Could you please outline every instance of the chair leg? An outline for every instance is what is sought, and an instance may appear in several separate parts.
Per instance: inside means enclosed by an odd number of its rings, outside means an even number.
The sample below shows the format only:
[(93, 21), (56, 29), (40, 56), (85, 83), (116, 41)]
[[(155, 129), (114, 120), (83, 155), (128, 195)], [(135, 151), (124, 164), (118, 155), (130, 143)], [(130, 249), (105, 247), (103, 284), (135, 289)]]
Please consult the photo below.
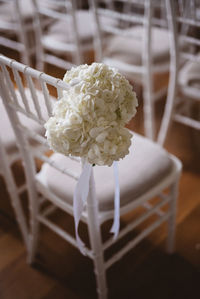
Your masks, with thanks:
[(154, 124), (155, 115), (154, 117), (155, 111), (155, 105), (153, 97), (153, 93), (152, 88), (153, 90), (153, 84), (152, 79), (150, 74), (148, 74), (145, 79), (146, 83), (144, 87), (143, 88), (143, 106), (144, 116), (143, 114), (144, 120), (144, 126), (145, 136), (152, 140), (156, 139), (155, 138), (155, 122)]
[(6, 160), (6, 154), (4, 149), (0, 144), (0, 155), (2, 159), (1, 164), (2, 162), (2, 173), (4, 176), (4, 178), (6, 185), (7, 190), (10, 196), (11, 203), (20, 229), (22, 236), (24, 242), (28, 253), (29, 249), (29, 234), (25, 216), (18, 191), (14, 180), (12, 171), (11, 170), (11, 165), (7, 165)]
[[(17, 191), (16, 189), (12, 190), (12, 187), (8, 186), (8, 191), (11, 199), (11, 203), (15, 213), (16, 219), (18, 223), (23, 239), (24, 242), (26, 246), (27, 251), (28, 253), (29, 247), (28, 234), (28, 230), (25, 217), (23, 211), (22, 204), (21, 206), (19, 195), (18, 197)], [(12, 192), (14, 191), (15, 193)]]
[(31, 232), (29, 238), (29, 251), (27, 261), (29, 265), (33, 264), (35, 257), (37, 247), (38, 243), (39, 231), (39, 222), (37, 218), (37, 217), (39, 210), (38, 198), (36, 199), (32, 205), (32, 207), (30, 207), (30, 216), (31, 220), (30, 221), (30, 230)]
[(93, 172), (91, 176), (91, 181), (88, 199), (88, 204), (87, 208), (88, 214), (88, 226), (89, 234), (93, 256), (94, 270), (96, 277), (97, 288), (98, 298), (101, 299), (107, 299), (107, 292), (106, 271), (104, 261), (103, 250), (102, 245), (101, 232), (99, 223), (98, 212), (97, 201), (95, 197), (95, 192), (94, 183)]
[(32, 232), (29, 237), (29, 252), (27, 260), (27, 263), (31, 265), (32, 264), (34, 263), (38, 241), (39, 227), (39, 223), (37, 220), (37, 222), (33, 224)]
[(106, 299), (107, 297), (107, 291), (106, 274), (106, 270), (104, 265), (104, 261), (102, 245), (100, 227), (96, 227), (92, 225), (89, 225), (89, 232), (91, 244), (91, 246), (93, 253), (94, 272), (96, 276), (96, 280), (98, 297), (100, 299)]
[(97, 290), (98, 295), (98, 299), (107, 299), (107, 288), (106, 277), (106, 273), (103, 260), (103, 255), (101, 254), (95, 256), (95, 252), (94, 255), (94, 271), (96, 276)]
[(176, 215), (177, 205), (178, 187), (178, 182), (174, 184), (170, 187), (171, 200), (169, 204), (170, 214), (168, 221), (168, 228), (167, 247), (167, 251), (170, 255), (171, 254), (174, 252), (175, 246), (175, 242), (176, 224)]
[(39, 58), (38, 59), (36, 65), (37, 70), (42, 71), (40, 72), (44, 72), (44, 61), (41, 57)]

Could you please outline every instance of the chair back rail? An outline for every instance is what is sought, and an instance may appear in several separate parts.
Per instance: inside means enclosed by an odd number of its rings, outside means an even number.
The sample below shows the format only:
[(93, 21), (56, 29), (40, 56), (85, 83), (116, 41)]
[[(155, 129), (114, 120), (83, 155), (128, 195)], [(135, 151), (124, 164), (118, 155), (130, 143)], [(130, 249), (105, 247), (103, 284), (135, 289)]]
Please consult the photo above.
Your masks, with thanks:
[[(78, 32), (77, 21), (77, 14), (76, 16), (77, 6), (76, 1), (68, 0), (57, 1), (45, 0), (40, 1), (38, 0), (33, 0), (34, 7), (35, 11), (34, 26), (36, 37), (36, 53), (37, 69), (42, 70), (44, 69), (44, 63), (47, 62), (62, 68), (70, 68), (75, 65), (79, 64), (83, 61)], [(49, 29), (57, 23), (58, 24), (63, 21), (63, 26), (67, 29), (68, 26), (70, 26), (70, 32), (72, 32), (71, 36), (72, 40), (62, 42), (62, 50), (60, 41), (58, 41), (54, 33), (54, 40), (50, 40), (51, 46), (43, 41), (48, 37)], [(65, 59), (61, 58), (62, 55), (64, 55)], [(66, 29), (66, 36), (68, 31)]]
[[(172, 68), (174, 68), (173, 75), (176, 71), (176, 76), (172, 75), (169, 82), (169, 97), (171, 98), (163, 117), (163, 122), (158, 139), (161, 144), (165, 144), (164, 143), (173, 120), (200, 131), (200, 119), (199, 114), (194, 116), (194, 110), (199, 111), (200, 109), (199, 103), (200, 99), (199, 93), (200, 91), (200, 38), (199, 34), (200, 30), (200, 17), (199, 13), (200, 9), (200, 4), (196, 1), (180, 1), (171, 4), (174, 6), (171, 16), (172, 15), (171, 23), (173, 21), (175, 30), (172, 31), (170, 27), (170, 37), (175, 40), (172, 44)], [(170, 90), (175, 90), (172, 94)]]
[[(172, 14), (171, 5), (173, 5), (170, 0), (162, 1), (163, 2), (149, 0), (145, 1), (127, 1), (129, 0), (117, 1), (121, 4), (120, 8), (116, 5), (115, 1), (111, 1), (113, 5), (110, 8), (109, 1), (105, 1), (105, 5), (99, 5), (99, 0), (90, 0), (90, 5), (93, 16), (96, 22), (96, 33), (94, 39), (94, 44), (96, 60), (104, 62), (119, 69), (132, 81), (141, 84), (143, 89), (144, 121), (144, 127), (145, 135), (151, 139), (156, 140), (162, 144), (162, 139), (165, 133), (171, 113), (177, 78), (178, 56), (176, 50), (177, 45), (175, 40), (176, 28), (174, 20), (171, 19)], [(156, 28), (163, 28), (169, 31), (169, 58), (166, 62), (164, 60), (159, 63), (154, 63), (153, 52), (153, 46), (154, 40), (153, 31)], [(134, 58), (131, 64), (131, 55), (136, 55), (131, 53), (131, 49), (124, 60), (122, 52), (118, 55), (124, 49), (112, 49), (112, 42), (115, 42), (117, 48), (117, 37), (122, 38), (131, 40), (140, 41), (141, 45), (141, 63), (134, 63)], [(155, 103), (157, 99), (162, 97), (167, 91), (167, 97), (161, 124), (157, 134), (155, 126)], [(162, 88), (157, 91), (154, 90), (154, 74), (164, 74), (168, 72), (170, 73), (169, 79), (171, 84), (166, 87)], [(109, 18), (113, 21), (108, 24), (101, 21), (102, 15), (106, 18)], [(134, 28), (143, 28), (140, 35)], [(111, 46), (111, 53), (107, 49)], [(126, 62), (127, 56), (130, 56), (130, 58)], [(135, 45), (132, 42), (132, 47)], [(127, 46), (125, 43), (124, 48)]]
[[(36, 169), (35, 158), (54, 167), (59, 171), (77, 180), (79, 175), (72, 170), (63, 168), (62, 165), (55, 164), (46, 154), (49, 150), (46, 139), (44, 136), (44, 123), (52, 114), (52, 101), (56, 101), (56, 98), (52, 98), (48, 88), (54, 88), (56, 91), (56, 95), (61, 94), (61, 90), (68, 90), (69, 86), (61, 80), (47, 75), (43, 73), (21, 64), (4, 56), (0, 56), (0, 76), (2, 97), (7, 100), (4, 104), (9, 117), (12, 121), (12, 125), (18, 141), (21, 154), (25, 162), (25, 171), (27, 182), (29, 197), (29, 208), (32, 216), (38, 214), (36, 213), (37, 205), (36, 203), (37, 193), (35, 182)], [(36, 123), (39, 128), (35, 132), (23, 125), (21, 114), (25, 117), (29, 118)], [(32, 233), (35, 234), (37, 229), (34, 225), (34, 220), (30, 217), (30, 224), (32, 228)], [(38, 93), (42, 93), (43, 97), (38, 98)], [(78, 162), (80, 159), (74, 159)], [(25, 90), (28, 89), (29, 93)], [(26, 83), (27, 87), (24, 86)]]
[(0, 45), (17, 51), (20, 57), (20, 61), (26, 64), (31, 65), (31, 55), (34, 53), (31, 53), (32, 50), (28, 40), (28, 33), (29, 26), (26, 19), (26, 16), (23, 15), (20, 0), (12, 0), (14, 1), (6, 0), (2, 0), (0, 7), (0, 14), (1, 18), (0, 25), (1, 32), (0, 41)]

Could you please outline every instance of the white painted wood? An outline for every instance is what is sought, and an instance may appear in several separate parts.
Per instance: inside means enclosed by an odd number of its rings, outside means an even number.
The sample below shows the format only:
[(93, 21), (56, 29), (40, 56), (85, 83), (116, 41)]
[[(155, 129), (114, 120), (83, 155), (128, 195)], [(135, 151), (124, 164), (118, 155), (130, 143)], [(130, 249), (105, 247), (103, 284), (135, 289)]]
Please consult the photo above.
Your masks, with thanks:
[[(178, 183), (178, 181), (172, 185), (170, 190), (172, 198), (174, 198), (174, 199), (170, 201), (170, 205), (169, 210), (170, 208), (170, 214), (168, 220), (168, 230), (167, 247), (167, 252), (171, 254), (172, 253), (174, 252), (175, 248), (175, 241), (176, 223), (176, 219), (177, 201)], [(179, 181), (179, 178), (178, 179)]]
[(126, 246), (124, 246), (122, 250), (118, 253), (114, 255), (113, 256), (111, 259), (106, 262), (106, 269), (110, 267), (116, 262), (119, 260), (129, 251), (135, 246), (152, 232), (165, 221), (168, 219), (169, 215), (169, 213), (167, 213), (158, 220), (152, 224), (146, 229), (141, 232), (136, 238), (131, 241), (128, 242)]
[[(152, 206), (148, 206), (149, 210), (140, 217), (138, 217), (136, 221), (132, 222), (125, 227), (125, 228), (120, 231), (118, 236), (118, 240), (122, 238), (124, 236), (129, 232), (131, 231), (155, 213), (157, 213), (158, 209), (162, 207), (164, 205), (169, 202), (170, 198), (166, 198), (166, 199), (157, 204), (158, 205)], [(114, 242), (114, 240), (113, 239), (109, 239), (103, 246), (104, 250), (111, 246)], [(148, 201), (147, 203), (146, 201), (144, 205), (148, 205)], [(162, 217), (164, 214), (163, 212), (162, 215), (158, 215)]]
[[(95, 0), (89, 0), (91, 12), (95, 21), (95, 34), (94, 38), (95, 58), (97, 61), (106, 63), (119, 69), (123, 73), (124, 73), (131, 82), (139, 84), (143, 87), (144, 112), (144, 123), (145, 135), (152, 140), (156, 140), (154, 109), (156, 100), (166, 95), (167, 88), (163, 88), (154, 93), (154, 81), (153, 83), (154, 74), (166, 74), (169, 72), (170, 58), (166, 62), (166, 58), (156, 63), (153, 61), (152, 48), (152, 32), (156, 26), (167, 29), (170, 25), (170, 14), (169, 10), (166, 10), (166, 1), (160, 1), (158, 2), (149, 0), (143, 1), (130, 1), (126, 0), (118, 1), (122, 3), (123, 10), (119, 12), (114, 4), (112, 6), (108, 5), (103, 8), (101, 6), (101, 1)], [(136, 26), (134, 25), (143, 27), (143, 32), (139, 38), (141, 41), (141, 62), (137, 63), (134, 63), (135, 59), (131, 61), (131, 54), (125, 52), (125, 56), (129, 55), (130, 57), (129, 62), (124, 61), (123, 52), (121, 49), (121, 55), (117, 55), (118, 59), (107, 51), (107, 47), (112, 43), (112, 37), (116, 38), (123, 36), (130, 40), (136, 39), (136, 38), (129, 28)], [(108, 25), (101, 21), (102, 16), (108, 18), (112, 21)], [(156, 17), (154, 11), (159, 9), (163, 18), (164, 19)], [(136, 57), (133, 51), (132, 58)], [(142, 9), (145, 13), (139, 13)]]
[(162, 145), (164, 144), (164, 141), (168, 131), (170, 123), (171, 123), (172, 114), (174, 109), (174, 102), (176, 91), (177, 82), (178, 78), (177, 77), (178, 63), (177, 42), (177, 34), (176, 30), (177, 30), (175, 22), (173, 2), (170, 0), (171, 1), (166, 1), (168, 14), (172, 17), (169, 20), (170, 42), (171, 55), (170, 64), (170, 75), (168, 89), (167, 97), (166, 101), (165, 108), (161, 124), (158, 136), (158, 143)]
[[(192, 128), (199, 133), (200, 127), (200, 120), (199, 116), (195, 117), (191, 107), (196, 107), (195, 110), (200, 108), (200, 80), (199, 73), (195, 72), (194, 67), (199, 67), (200, 71), (200, 61), (199, 57), (200, 49), (200, 42), (199, 38), (200, 22), (196, 14), (200, 6), (199, 1), (178, 1), (176, 5), (171, 12), (171, 16), (170, 23), (174, 25), (169, 27), (172, 52), (171, 58), (170, 75), (171, 73), (168, 90), (168, 96), (166, 104), (166, 107), (161, 127), (159, 134), (158, 141), (160, 144), (164, 144), (167, 135), (174, 120), (175, 121)], [(188, 80), (192, 76), (196, 84), (194, 84)], [(186, 81), (182, 82), (183, 75)], [(175, 5), (172, 0), (171, 5)], [(167, 10), (170, 10), (169, 5)], [(180, 31), (177, 30), (180, 26)]]
[[(83, 49), (84, 45), (81, 44), (81, 40), (79, 35), (79, 31), (77, 18), (77, 14), (78, 10), (76, 1), (72, 0), (55, 1), (48, 0), (48, 1), (33, 0), (34, 9), (35, 13), (34, 24), (33, 24), (36, 36), (36, 67), (40, 70), (44, 70), (45, 63), (48, 63), (64, 69), (68, 69), (75, 65), (78, 65), (84, 62), (83, 59)], [(63, 31), (63, 36), (65, 35), (61, 42), (57, 39), (56, 35), (51, 33), (51, 26), (68, 20), (63, 26), (67, 27), (66, 28), (66, 32)], [(67, 40), (66, 36), (68, 35), (67, 26), (70, 26), (70, 31), (72, 36), (72, 40)], [(44, 28), (44, 24), (48, 19), (49, 25)]]
[[(52, 77), (31, 68), (9, 59), (4, 56), (0, 56), (1, 77), (0, 84), (2, 91), (4, 104), (19, 143), (19, 148), (24, 164), (29, 198), (30, 220), (30, 233), (28, 241), (28, 262), (32, 263), (35, 257), (40, 232), (39, 227), (40, 223), (45, 225), (74, 246), (77, 247), (74, 236), (70, 235), (56, 224), (49, 221), (48, 217), (56, 208), (60, 208), (65, 212), (73, 216), (73, 206), (50, 190), (47, 181), (46, 170), (48, 164), (67, 176), (69, 176), (76, 180), (79, 178), (80, 174), (75, 173), (75, 171), (57, 163), (52, 163), (52, 159), (45, 155), (46, 149), (46, 142), (43, 136), (36, 131), (32, 132), (27, 128), (22, 125), (17, 113), (22, 110), (27, 117), (37, 121), (38, 125), (43, 126), (40, 118), (44, 119), (43, 111), (47, 110), (51, 114), (52, 105), (48, 105), (50, 98), (48, 90), (49, 85), (56, 87), (58, 95), (61, 95), (63, 90), (68, 90), (69, 86), (59, 79)], [(178, 179), (181, 172), (181, 164), (179, 160), (173, 156), (166, 153), (172, 164), (170, 170), (161, 181), (155, 183), (139, 196), (132, 201), (120, 208), (120, 215), (122, 216), (133, 211), (140, 206), (146, 208), (145, 213), (133, 221), (125, 228), (119, 232), (119, 239), (114, 240), (113, 237), (103, 244), (101, 236), (101, 225), (106, 221), (113, 218), (113, 209), (105, 210), (99, 210), (98, 200), (96, 197), (93, 174), (90, 179), (89, 194), (86, 208), (83, 213), (81, 220), (87, 225), (89, 237), (90, 248), (86, 246), (86, 255), (93, 260), (94, 266), (94, 270), (96, 277), (98, 297), (102, 299), (108, 298), (108, 290), (106, 278), (106, 270), (125, 255), (129, 251), (166, 220), (169, 224), (168, 251), (171, 252), (174, 244), (176, 205)], [(5, 74), (5, 67), (8, 67), (10, 73), (15, 71), (15, 78), (17, 73), (28, 76), (33, 84), (28, 87), (36, 90), (41, 85), (41, 90), (44, 94), (44, 101), (39, 105), (49, 106), (45, 109), (41, 109), (41, 117), (37, 113), (33, 115), (25, 108), (34, 106), (34, 101), (33, 97), (26, 98), (29, 103), (20, 108), (16, 102), (9, 103), (10, 95), (9, 88), (12, 83)], [(107, 249), (129, 233), (137, 226), (145, 221), (153, 214), (157, 214), (157, 220), (148, 226), (139, 234), (106, 261), (104, 259), (104, 254)], [(44, 163), (40, 172), (36, 173), (34, 160), (36, 156)], [(43, 202), (47, 200), (52, 204), (48, 210), (40, 211)], [(161, 198), (159, 203), (155, 205), (150, 205), (148, 201), (156, 196)], [(161, 213), (160, 208), (169, 202), (170, 209)], [(36, 147), (30, 141), (30, 137), (42, 145)], [(170, 191), (166, 197), (161, 193), (168, 188)], [(75, 160), (80, 163), (80, 158)], [(36, 108), (38, 104), (36, 100), (35, 104)], [(23, 95), (22, 90), (19, 94)]]
[[(24, 190), (24, 185), (17, 189), (11, 168), (13, 161), (11, 161), (9, 155), (8, 155), (4, 146), (3, 142), (0, 136), (0, 155), (1, 159), (0, 164), (0, 175), (3, 176), (6, 186), (11, 202), (16, 218), (24, 243), (28, 251), (29, 249), (29, 240), (28, 229), (25, 217), (19, 196)], [(20, 155), (14, 156), (16, 160), (16, 158), (20, 159)]]
[(27, 64), (31, 64), (31, 54), (29, 50), (30, 46), (28, 40), (28, 31), (31, 29), (29, 20), (33, 16), (28, 16), (24, 11), (24, 6), (30, 6), (26, 4), (31, 0), (27, 0), (25, 5), (21, 3), (21, 0), (15, 0), (11, 1), (7, 0), (2, 0), (0, 7), (0, 24), (1, 32), (5, 32), (0, 38), (0, 45), (17, 51), (20, 57), (20, 61)]

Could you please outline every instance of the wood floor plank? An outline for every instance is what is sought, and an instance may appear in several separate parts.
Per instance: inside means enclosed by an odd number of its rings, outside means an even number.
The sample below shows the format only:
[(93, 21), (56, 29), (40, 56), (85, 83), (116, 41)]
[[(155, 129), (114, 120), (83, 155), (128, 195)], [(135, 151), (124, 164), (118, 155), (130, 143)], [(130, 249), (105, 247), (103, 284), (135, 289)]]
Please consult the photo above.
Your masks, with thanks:
[(185, 219), (200, 203), (200, 177), (199, 173), (194, 173), (186, 171), (184, 171), (181, 178), (180, 183), (179, 194), (177, 212), (177, 218), (178, 223), (179, 223)]
[(200, 204), (188, 215), (189, 216), (183, 220), (178, 226), (177, 228), (176, 241), (176, 251), (187, 260), (192, 264), (197, 267), (198, 267), (200, 274), (200, 219)]
[(74, 299), (80, 299), (80, 298), (77, 294), (65, 287), (60, 284), (58, 285), (57, 285), (46, 295), (41, 299), (53, 299), (58, 298), (58, 293), (59, 295), (59, 299), (67, 299), (65, 298)]
[(2, 271), (0, 273), (0, 298), (3, 299), (35, 299), (43, 298), (56, 284), (54, 280), (47, 275), (36, 269), (29, 266), (26, 262), (26, 256), (27, 255), (23, 254)]
[(158, 249), (154, 249), (151, 254), (149, 254), (145, 260), (135, 268), (132, 269), (132, 266), (129, 260), (129, 267), (123, 272), (123, 276), (118, 273), (118, 276), (112, 286), (109, 299), (119, 299), (123, 298), (130, 299), (136, 298), (141, 299), (196, 299), (200, 298), (200, 290), (199, 286), (200, 276), (200, 272), (192, 265), (181, 256), (178, 254), (168, 255)]
[(11, 234), (7, 234), (5, 233), (4, 235), (0, 237), (0, 272), (15, 261), (20, 255), (25, 254), (25, 249), (23, 245), (18, 239), (14, 238)]

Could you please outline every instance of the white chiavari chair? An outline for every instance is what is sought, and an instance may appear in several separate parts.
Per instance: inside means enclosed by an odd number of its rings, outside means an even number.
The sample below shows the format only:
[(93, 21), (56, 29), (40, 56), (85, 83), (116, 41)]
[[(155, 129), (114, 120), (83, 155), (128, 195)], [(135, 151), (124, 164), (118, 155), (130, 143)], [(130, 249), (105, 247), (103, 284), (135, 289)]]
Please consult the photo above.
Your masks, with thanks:
[[(176, 73), (176, 80), (170, 82), (169, 87), (169, 92), (173, 94), (168, 104), (169, 105), (164, 114), (159, 138), (159, 143), (163, 144), (165, 140), (171, 124), (174, 121), (193, 128), (197, 133), (197, 135), (199, 140), (200, 120), (200, 34), (199, 36), (200, 28), (200, 17), (199, 13), (200, 9), (200, 3), (197, 1), (178, 1), (174, 7), (172, 17), (176, 26), (176, 30), (170, 34), (174, 35), (175, 42), (174, 47), (174, 57), (176, 57), (177, 62), (174, 66), (174, 73)], [(175, 88), (176, 93), (172, 92)], [(185, 47), (182, 47), (183, 43)]]
[[(87, 10), (78, 9), (77, 1), (65, 0), (60, 1), (44, 0), (40, 1), (32, 0), (35, 8), (35, 18), (34, 25), (36, 36), (36, 45), (37, 69), (43, 70), (45, 62), (52, 64), (65, 69), (70, 69), (73, 65), (77, 65), (84, 62), (84, 55), (93, 48), (93, 44), (92, 40), (93, 34), (93, 29), (90, 21), (92, 18)], [(51, 20), (51, 24), (47, 27), (44, 20), (45, 18)]]
[(31, 65), (31, 58), (34, 53), (34, 39), (32, 27), (33, 9), (31, 0), (24, 1), (22, 0), (1, 0), (0, 3), (0, 46), (13, 50), (18, 52), (19, 58), (20, 61), (27, 64)]
[[(94, 40), (95, 47), (96, 61), (101, 61), (117, 68), (131, 81), (135, 84), (142, 85), (144, 106), (144, 125), (145, 135), (151, 139), (155, 139), (155, 128), (154, 119), (155, 101), (166, 94), (167, 87), (167, 83), (163, 84), (159, 84), (159, 90), (156, 86), (156, 80), (159, 80), (159, 76), (169, 72), (170, 60), (170, 51), (168, 31), (168, 25), (169, 21), (165, 1), (150, 1), (152, 0), (136, 1), (123, 0), (119, 1), (105, 1), (110, 5), (102, 7), (101, 1), (95, 0), (90, 0), (91, 11), (95, 21), (96, 26)], [(101, 16), (117, 21), (107, 26), (100, 18)], [(111, 8), (110, 2), (114, 2)], [(104, 34), (106, 31), (107, 35)]]
[[(86, 208), (83, 213), (81, 220), (87, 225), (90, 245), (86, 244), (85, 252), (87, 257), (91, 258), (94, 264), (94, 270), (96, 277), (98, 298), (107, 298), (106, 271), (115, 263), (164, 222), (168, 222), (168, 229), (167, 246), (168, 252), (173, 252), (174, 248), (176, 209), (178, 182), (181, 170), (181, 164), (179, 160), (167, 152), (157, 144), (150, 140), (134, 133), (133, 144), (130, 149), (130, 153), (126, 158), (119, 162), (119, 172), (121, 199), (120, 208), (120, 218), (134, 210), (135, 212), (139, 206), (143, 209), (143, 213), (128, 223), (125, 227), (121, 228), (117, 240), (111, 236), (103, 243), (101, 233), (101, 227), (104, 223), (113, 218), (113, 179), (112, 168), (103, 166), (95, 166), (90, 180), (89, 193)], [(29, 262), (32, 263), (35, 257), (39, 232), (39, 223), (45, 225), (75, 247), (78, 247), (74, 236), (54, 223), (49, 217), (56, 207), (73, 216), (73, 198), (74, 188), (81, 172), (81, 165), (79, 160), (70, 158), (57, 153), (45, 155), (48, 148), (44, 134), (34, 132), (22, 124), (17, 114), (21, 113), (42, 127), (48, 118), (44, 108), (40, 109), (43, 104), (50, 117), (52, 112), (52, 102), (49, 97), (49, 89), (56, 89), (58, 98), (62, 96), (64, 90), (68, 90), (69, 86), (61, 80), (52, 77), (0, 55), (0, 79), (3, 101), (17, 138), (24, 164), (29, 196), (30, 212), (30, 227)], [(30, 96), (24, 101), (16, 102), (14, 85), (12, 86), (8, 75), (15, 71), (15, 79), (21, 75), (25, 76), (30, 90)], [(111, 248), (117, 242), (129, 235), (129, 242), (108, 258), (104, 257), (105, 252)], [(136, 228), (154, 214), (156, 219), (149, 223), (132, 239), (131, 231)], [(40, 171), (36, 172), (35, 157), (44, 163)], [(39, 85), (44, 98), (38, 101), (37, 92)], [(22, 86), (15, 82), (20, 94), (23, 94)], [(41, 144), (41, 148), (33, 146), (33, 140)], [(44, 199), (50, 202), (48, 206), (43, 206)], [(156, 195), (159, 199), (156, 203), (151, 201)], [(27, 109), (30, 105), (34, 108), (31, 111)], [(94, 185), (95, 176), (96, 192)]]

